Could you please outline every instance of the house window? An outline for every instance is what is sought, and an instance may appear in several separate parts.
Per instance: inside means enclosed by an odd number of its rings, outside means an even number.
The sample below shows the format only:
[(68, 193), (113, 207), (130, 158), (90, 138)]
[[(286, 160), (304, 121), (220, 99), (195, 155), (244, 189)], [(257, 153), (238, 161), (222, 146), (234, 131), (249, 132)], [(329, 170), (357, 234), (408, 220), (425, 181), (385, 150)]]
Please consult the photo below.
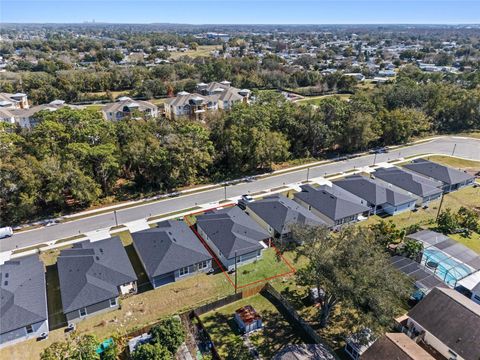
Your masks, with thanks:
[(117, 298), (111, 298), (110, 301), (110, 307), (118, 306), (117, 305)]
[(79, 313), (80, 317), (85, 317), (87, 314), (86, 308), (81, 308), (80, 310), (79, 308)]
[(208, 267), (208, 261), (203, 261), (199, 263), (198, 264), (198, 269), (204, 269)]
[(480, 296), (478, 295), (475, 295), (473, 296), (475, 300), (476, 299), (478, 301), (480, 301)]
[(188, 274), (189, 272), (189, 267), (187, 266), (188, 267), (184, 267), (179, 270), (179, 276), (184, 276)]
[(33, 329), (32, 325), (28, 325), (27, 324), (26, 329), (27, 334), (33, 333)]

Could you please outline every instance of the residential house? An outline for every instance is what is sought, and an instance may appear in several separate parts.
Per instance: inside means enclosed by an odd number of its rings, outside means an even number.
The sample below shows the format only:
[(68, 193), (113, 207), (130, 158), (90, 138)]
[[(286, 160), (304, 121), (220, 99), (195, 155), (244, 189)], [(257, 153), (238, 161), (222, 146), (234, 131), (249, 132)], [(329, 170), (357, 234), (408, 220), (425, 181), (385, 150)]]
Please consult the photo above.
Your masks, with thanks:
[(165, 100), (165, 116), (169, 119), (175, 119), (183, 117), (188, 117), (200, 121), (204, 120), (206, 112), (220, 110), (230, 110), (235, 104), (243, 102), (248, 104), (250, 96), (250, 90), (246, 89), (239, 89), (231, 86), (230, 82), (226, 81), (221, 82), (203, 83), (197, 84), (196, 93), (190, 93), (183, 91), (178, 93), (176, 97)]
[(388, 168), (378, 168), (373, 174), (376, 179), (384, 183), (387, 187), (392, 188), (399, 192), (402, 192), (407, 195), (416, 197), (416, 205), (428, 204), (429, 202), (439, 198), (442, 194), (442, 184), (440, 181), (429, 179), (425, 177), (409, 171), (405, 169), (392, 166)]
[(339, 180), (334, 181), (334, 184), (355, 195), (365, 200), (370, 208), (372, 213), (372, 214), (383, 213), (394, 215), (405, 211), (412, 210), (415, 206), (416, 199), (403, 193), (382, 185), (376, 180), (359, 175), (351, 175)]
[(158, 107), (150, 102), (139, 100), (133, 100), (128, 97), (120, 97), (116, 101), (112, 103), (108, 103), (103, 106), (101, 111), (105, 119), (112, 121), (117, 121), (121, 120), (125, 118), (135, 118), (139, 116), (143, 118), (156, 118), (158, 115)]
[(435, 360), (435, 358), (411, 339), (403, 333), (386, 333), (385, 335), (378, 339), (360, 356), (360, 360), (384, 360), (388, 359), (401, 360)]
[(29, 129), (37, 125), (38, 121), (36, 115), (41, 111), (55, 111), (64, 107), (68, 107), (74, 109), (83, 109), (83, 106), (78, 106), (67, 104), (62, 100), (55, 100), (47, 104), (43, 104), (24, 109), (20, 109), (12, 110), (11, 111), (14, 116), (15, 120), (21, 127)]
[(160, 222), (157, 227), (137, 232), (132, 233), (133, 245), (142, 263), (148, 277), (151, 283), (154, 288), (183, 279), (194, 274), (207, 272), (211, 270), (212, 264), (212, 258), (209, 253), (192, 231), (183, 221), (171, 220)]
[(415, 172), (425, 176), (433, 180), (441, 181), (443, 184), (442, 188), (445, 193), (457, 190), (463, 187), (474, 184), (476, 177), (465, 172), (424, 159), (415, 159), (411, 163), (404, 165), (404, 167)]
[(270, 236), (282, 240), (292, 240), (292, 226), (298, 225), (301, 226), (327, 226), (326, 222), (296, 202), (280, 194), (266, 197), (262, 199), (246, 204), (246, 213), (250, 216), (269, 232)]
[(301, 186), (302, 191), (294, 194), (294, 200), (301, 205), (305, 207), (319, 217), (330, 227), (338, 227), (350, 223), (358, 221), (364, 216), (368, 216), (370, 210), (365, 201), (335, 185), (331, 186), (325, 185), (315, 188), (310, 185)]
[(44, 265), (36, 254), (9, 260), (0, 266), (0, 348), (25, 340), (33, 338), (37, 338), (44, 333), (48, 334), (48, 321), (46, 287), (45, 272)]
[(234, 318), (239, 328), (241, 333), (247, 334), (256, 330), (261, 329), (263, 325), (262, 322), (262, 318), (251, 305), (247, 305), (243, 307), (236, 310), (235, 313)]
[(5, 122), (11, 124), (15, 124), (15, 117), (12, 112), (8, 109), (0, 107), (0, 120), (1, 122)]
[(467, 298), (455, 290), (446, 288), (435, 288), (422, 300), (409, 311), (407, 315), (406, 323), (403, 330), (418, 343), (423, 343), (432, 348), (441, 355), (448, 359), (465, 360), (478, 360), (480, 355), (480, 305)]
[(271, 236), (258, 224), (238, 207), (232, 207), (213, 211), (197, 216), (196, 226), (199, 234), (206, 242), (222, 263), (226, 269), (231, 270), (235, 269), (235, 258), (238, 265), (242, 265), (256, 260), (261, 258), (263, 249), (267, 246), (261, 244), (261, 241), (268, 242)]
[(9, 109), (9, 110), (20, 109), (27, 109), (29, 108), (28, 99), (27, 95), (22, 93), (17, 93), (13, 94), (9, 93), (0, 93), (0, 108)]
[(85, 241), (74, 244), (72, 248), (66, 249), (61, 251), (57, 261), (57, 265), (59, 277), (61, 298), (64, 312), (68, 323), (77, 322), (91, 315), (119, 308), (119, 297), (131, 293), (135, 293), (137, 289), (137, 277), (119, 237), (114, 237), (107, 239), (93, 242)]
[(457, 282), (457, 286), (456, 289), (461, 292), (472, 300), (478, 304), (480, 304), (480, 271), (476, 271)]

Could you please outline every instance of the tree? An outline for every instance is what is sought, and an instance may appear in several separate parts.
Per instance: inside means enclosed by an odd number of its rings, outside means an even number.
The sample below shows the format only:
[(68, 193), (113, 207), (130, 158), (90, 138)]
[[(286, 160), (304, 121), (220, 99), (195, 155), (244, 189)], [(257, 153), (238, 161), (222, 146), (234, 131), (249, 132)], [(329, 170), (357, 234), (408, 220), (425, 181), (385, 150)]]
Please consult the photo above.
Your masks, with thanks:
[(97, 338), (92, 335), (78, 335), (74, 333), (64, 342), (55, 342), (48, 347), (44, 349), (40, 356), (40, 360), (62, 360), (66, 359), (75, 360), (100, 360), (100, 356), (96, 352), (99, 343)]
[(149, 344), (151, 343), (147, 343), (138, 346), (132, 355), (132, 360), (172, 360), (173, 358), (172, 354), (162, 345), (159, 343)]
[(323, 290), (324, 296), (320, 298), (319, 323), (322, 328), (329, 325), (331, 313), (340, 303), (342, 307), (357, 309), (358, 317), (351, 320), (371, 329), (375, 332), (379, 332), (390, 326), (392, 318), (403, 312), (411, 289), (410, 283), (407, 277), (392, 267), (382, 245), (376, 242), (373, 232), (366, 228), (360, 227), (348, 227), (343, 229), (338, 233), (332, 233), (328, 229), (315, 227), (305, 228), (294, 227), (295, 237), (304, 243), (298, 253), (308, 258), (308, 264), (297, 272), (297, 279), (300, 285), (312, 287)]
[(480, 226), (479, 222), (480, 216), (478, 213), (473, 210), (471, 210), (462, 206), (458, 211), (458, 218), (459, 224), (462, 228), (467, 229), (471, 231), (479, 232)]
[(453, 213), (451, 209), (447, 208), (446, 210), (441, 212), (438, 217), (437, 222), (437, 226), (439, 231), (445, 234), (450, 234), (456, 231), (459, 227), (459, 220), (457, 214)]
[(423, 251), (423, 244), (420, 242), (412, 239), (408, 239), (403, 242), (401, 249), (402, 253), (406, 255), (408, 257), (412, 259), (416, 259), (419, 254)]
[(385, 248), (392, 244), (397, 244), (403, 240), (405, 236), (405, 230), (397, 228), (396, 224), (391, 220), (387, 221), (381, 220), (379, 222), (372, 225), (370, 225), (370, 229), (373, 233), (373, 235), (377, 242)]
[(159, 344), (164, 347), (170, 352), (175, 355), (179, 347), (185, 340), (185, 334), (182, 323), (178, 317), (169, 317), (161, 320), (159, 324), (151, 328), (150, 333), (152, 336), (152, 341), (157, 344)]
[(71, 358), (72, 352), (70, 343), (66, 342), (55, 342), (43, 350), (40, 356), (40, 360), (60, 360), (67, 359)]

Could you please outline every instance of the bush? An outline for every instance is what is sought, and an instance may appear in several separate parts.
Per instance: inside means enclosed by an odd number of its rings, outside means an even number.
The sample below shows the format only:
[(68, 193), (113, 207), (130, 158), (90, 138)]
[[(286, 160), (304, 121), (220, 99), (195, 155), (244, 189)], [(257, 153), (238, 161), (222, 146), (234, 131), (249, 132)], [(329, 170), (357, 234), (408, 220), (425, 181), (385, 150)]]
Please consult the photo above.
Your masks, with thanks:
[(150, 333), (152, 336), (153, 343), (157, 343), (165, 347), (169, 351), (173, 354), (175, 354), (179, 347), (185, 340), (185, 333), (179, 317), (170, 317), (163, 320), (157, 325), (153, 327), (150, 331)]

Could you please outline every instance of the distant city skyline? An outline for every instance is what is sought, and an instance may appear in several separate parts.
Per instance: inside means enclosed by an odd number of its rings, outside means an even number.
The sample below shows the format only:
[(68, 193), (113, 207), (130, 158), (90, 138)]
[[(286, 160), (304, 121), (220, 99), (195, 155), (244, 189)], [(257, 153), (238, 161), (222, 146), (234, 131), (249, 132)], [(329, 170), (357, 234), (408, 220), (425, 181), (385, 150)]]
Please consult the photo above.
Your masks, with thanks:
[(100, 23), (171, 23), (194, 24), (476, 24), (480, 23), (480, 0), (302, 0), (279, 0), (275, 1), (269, 0), (209, 0), (205, 1), (139, 0), (99, 0), (95, 1), (63, 0), (1, 0), (0, 5), (0, 22), (5, 23), (81, 23), (94, 21)]

